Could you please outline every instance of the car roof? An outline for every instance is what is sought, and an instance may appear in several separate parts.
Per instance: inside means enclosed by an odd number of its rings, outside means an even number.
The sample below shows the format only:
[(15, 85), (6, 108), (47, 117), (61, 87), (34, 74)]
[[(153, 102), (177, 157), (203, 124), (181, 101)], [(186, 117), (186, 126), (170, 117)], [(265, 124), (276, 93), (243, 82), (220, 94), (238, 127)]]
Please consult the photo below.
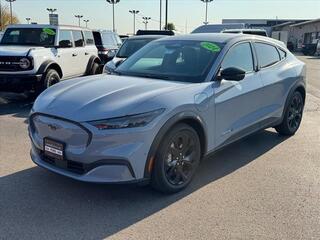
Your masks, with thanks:
[(250, 32), (266, 32), (266, 30), (262, 29), (226, 29), (222, 31), (225, 32), (229, 32), (229, 31), (231, 32), (236, 31), (241, 32), (245, 31)]
[(89, 31), (93, 31), (91, 30), (90, 29), (76, 26), (68, 25), (58, 25), (40, 24), (16, 24), (12, 25), (10, 25), (6, 28), (39, 28), (44, 28), (61, 29), (79, 30)]
[(169, 37), (166, 35), (135, 35), (137, 36), (132, 36), (128, 37), (127, 41), (128, 40), (135, 39), (158, 39), (166, 37)]
[(172, 36), (164, 39), (157, 40), (160, 41), (169, 41), (180, 40), (201, 41), (209, 41), (224, 44), (231, 42), (243, 41), (245, 40), (260, 41), (267, 42), (275, 44), (285, 48), (285, 47), (284, 43), (278, 40), (263, 36), (255, 35), (240, 34), (226, 33), (194, 33), (192, 34), (176, 36)]

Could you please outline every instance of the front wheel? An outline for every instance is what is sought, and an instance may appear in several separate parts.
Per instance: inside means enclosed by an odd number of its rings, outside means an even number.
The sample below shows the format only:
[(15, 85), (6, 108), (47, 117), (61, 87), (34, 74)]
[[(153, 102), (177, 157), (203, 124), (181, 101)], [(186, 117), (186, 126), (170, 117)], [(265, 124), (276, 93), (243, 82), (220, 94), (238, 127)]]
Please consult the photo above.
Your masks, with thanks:
[(195, 130), (188, 125), (184, 124), (178, 124), (164, 137), (158, 150), (156, 156), (154, 169), (153, 170), (151, 182), (153, 187), (161, 192), (170, 193), (178, 192), (187, 186), (191, 181), (199, 165), (201, 156), (201, 150), (199, 137)]
[(289, 101), (289, 103), (286, 109), (285, 108), (284, 118), (281, 124), (275, 127), (276, 131), (281, 135), (290, 136), (294, 135), (299, 128), (302, 120), (304, 105), (304, 100), (301, 93), (297, 91), (295, 92), (294, 92)]

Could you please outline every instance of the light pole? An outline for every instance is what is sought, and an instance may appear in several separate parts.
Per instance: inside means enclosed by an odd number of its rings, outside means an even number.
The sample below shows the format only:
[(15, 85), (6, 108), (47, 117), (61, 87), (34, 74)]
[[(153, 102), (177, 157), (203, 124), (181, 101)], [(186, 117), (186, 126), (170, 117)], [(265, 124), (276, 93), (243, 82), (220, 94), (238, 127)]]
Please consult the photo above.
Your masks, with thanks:
[(165, 30), (168, 30), (168, 0), (166, 0), (166, 6), (165, 21)]
[(26, 18), (27, 24), (31, 23), (30, 22), (31, 18), (29, 17)]
[(142, 17), (144, 21), (143, 22), (145, 25), (145, 30), (147, 30), (147, 24), (148, 24), (150, 19), (152, 18), (150, 17)]
[(10, 24), (14, 23), (13, 22), (13, 16), (12, 7), (12, 3), (16, 1), (17, 0), (5, 0), (10, 3)]
[(162, 30), (162, 0), (160, 0), (160, 26), (159, 30)]
[(88, 24), (90, 20), (82, 20), (85, 22), (86, 26), (86, 28), (88, 28)]
[(116, 31), (115, 26), (115, 4), (119, 3), (121, 1), (119, 0), (105, 0), (109, 3), (112, 4), (113, 12), (113, 32), (115, 32)]
[(80, 28), (81, 25), (81, 18), (83, 18), (83, 15), (75, 15), (75, 18), (78, 18), (78, 22)]
[(206, 26), (209, 22), (208, 21), (208, 3), (213, 2), (213, 0), (200, 0), (206, 4), (205, 20), (204, 23)]
[(135, 31), (136, 27), (135, 28), (136, 20), (136, 14), (137, 14), (141, 11), (137, 10), (129, 10), (130, 13), (133, 14), (134, 18), (134, 21), (133, 28), (134, 26), (133, 31), (133, 35), (135, 35)]
[(52, 14), (58, 10), (55, 8), (47, 8), (47, 11), (51, 14)]

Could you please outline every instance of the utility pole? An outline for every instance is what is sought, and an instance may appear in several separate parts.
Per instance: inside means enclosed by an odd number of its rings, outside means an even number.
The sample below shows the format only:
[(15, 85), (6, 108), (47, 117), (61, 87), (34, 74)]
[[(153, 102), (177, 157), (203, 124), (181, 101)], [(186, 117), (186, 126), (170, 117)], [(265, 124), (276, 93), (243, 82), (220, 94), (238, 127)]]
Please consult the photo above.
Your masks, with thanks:
[(143, 21), (144, 19), (143, 23), (145, 24), (145, 30), (147, 30), (147, 24), (148, 24), (150, 19), (152, 18), (150, 17), (143, 17)]
[(30, 23), (31, 18), (29, 17), (26, 18), (27, 24), (31, 24)]
[(130, 13), (133, 14), (134, 18), (133, 27), (133, 35), (137, 34), (136, 33), (135, 28), (136, 30), (136, 14), (137, 14), (141, 11), (137, 10), (129, 10)]
[(168, 30), (168, 0), (166, 0), (166, 6), (165, 21), (165, 30)]
[(160, 26), (159, 30), (162, 30), (162, 0), (160, 0)]
[(13, 16), (12, 3), (16, 1), (17, 0), (5, 0), (10, 3), (10, 24), (14, 23), (13, 22)]
[(109, 3), (112, 4), (113, 12), (113, 32), (115, 32), (116, 31), (115, 26), (115, 4), (119, 3), (121, 1), (119, 0), (105, 0)]
[(88, 20), (82, 20), (85, 22), (86, 26), (86, 28), (88, 28), (88, 24), (90, 20), (86, 19)]
[(81, 18), (83, 18), (83, 15), (75, 15), (75, 18), (78, 18), (79, 28), (81, 25)]
[(55, 8), (47, 8), (47, 11), (51, 14), (52, 14), (58, 10)]
[(213, 0), (200, 0), (206, 4), (205, 19), (204, 23), (206, 26), (209, 22), (208, 21), (208, 3), (213, 2)]

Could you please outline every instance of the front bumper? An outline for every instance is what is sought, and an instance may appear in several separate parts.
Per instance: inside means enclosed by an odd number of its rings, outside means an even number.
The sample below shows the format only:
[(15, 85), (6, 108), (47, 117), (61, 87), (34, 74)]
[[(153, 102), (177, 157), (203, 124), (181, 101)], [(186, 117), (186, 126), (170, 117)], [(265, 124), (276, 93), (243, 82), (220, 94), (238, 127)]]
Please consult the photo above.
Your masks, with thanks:
[(36, 149), (33, 144), (32, 149), (30, 154), (33, 161), (37, 165), (53, 172), (76, 180), (85, 182), (100, 183), (130, 183), (137, 182), (133, 171), (131, 166), (128, 161), (124, 160), (110, 160), (98, 161), (87, 165), (79, 162), (71, 161), (67, 160), (62, 162), (57, 162), (57, 160), (46, 159), (40, 150)]
[(40, 74), (29, 75), (25, 74), (0, 74), (0, 91), (7, 92), (13, 92), (20, 93), (26, 91), (32, 90), (35, 86), (37, 84), (41, 81), (42, 75)]

